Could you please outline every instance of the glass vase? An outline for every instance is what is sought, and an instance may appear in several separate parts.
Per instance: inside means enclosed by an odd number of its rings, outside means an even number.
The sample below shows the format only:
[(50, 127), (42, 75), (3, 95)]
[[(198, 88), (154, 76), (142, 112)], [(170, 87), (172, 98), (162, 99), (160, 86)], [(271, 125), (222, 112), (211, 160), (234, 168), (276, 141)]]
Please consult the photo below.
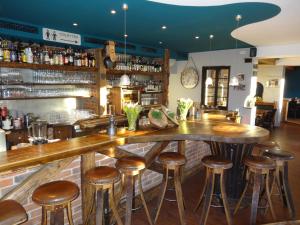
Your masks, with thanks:
[(127, 115), (128, 123), (128, 130), (131, 131), (135, 131), (136, 129), (137, 116)]
[(180, 111), (179, 120), (184, 121), (187, 119), (188, 109), (184, 109)]

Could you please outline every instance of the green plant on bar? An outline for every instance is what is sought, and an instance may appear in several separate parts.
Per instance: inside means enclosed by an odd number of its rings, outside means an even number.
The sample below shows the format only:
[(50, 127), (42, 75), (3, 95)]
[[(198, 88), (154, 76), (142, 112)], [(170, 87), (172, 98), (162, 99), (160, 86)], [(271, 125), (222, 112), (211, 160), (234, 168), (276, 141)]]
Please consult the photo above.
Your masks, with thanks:
[(143, 108), (137, 103), (129, 103), (124, 105), (123, 109), (127, 117), (128, 123), (128, 130), (132, 131), (136, 130), (136, 122), (140, 113), (141, 112)]
[(191, 98), (185, 99), (186, 98), (181, 98), (177, 100), (178, 109), (180, 114), (179, 116), (180, 120), (186, 120), (186, 119), (188, 112), (188, 111), (193, 104), (193, 100), (189, 99)]

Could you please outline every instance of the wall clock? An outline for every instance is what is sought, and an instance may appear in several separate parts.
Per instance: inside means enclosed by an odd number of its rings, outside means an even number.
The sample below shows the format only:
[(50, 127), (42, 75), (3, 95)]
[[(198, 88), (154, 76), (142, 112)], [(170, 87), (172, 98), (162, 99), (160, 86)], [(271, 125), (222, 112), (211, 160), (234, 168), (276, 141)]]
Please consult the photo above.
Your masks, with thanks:
[(198, 84), (199, 80), (199, 76), (198, 72), (195, 68), (191, 67), (188, 67), (184, 69), (181, 74), (181, 82), (182, 86), (188, 89), (190, 89), (195, 88)]

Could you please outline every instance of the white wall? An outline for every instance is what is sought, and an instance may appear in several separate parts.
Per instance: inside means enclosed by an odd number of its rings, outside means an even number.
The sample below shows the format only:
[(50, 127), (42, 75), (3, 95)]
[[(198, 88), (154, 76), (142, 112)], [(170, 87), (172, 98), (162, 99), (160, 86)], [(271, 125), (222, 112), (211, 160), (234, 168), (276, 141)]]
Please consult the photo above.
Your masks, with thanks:
[(283, 78), (284, 74), (284, 68), (283, 66), (265, 65), (259, 65), (258, 67), (257, 80), (258, 82), (262, 83), (264, 87), (263, 100), (263, 101), (268, 102), (274, 102), (274, 101), (278, 102), (280, 92), (279, 87), (266, 87), (266, 82), (273, 79), (279, 79)]
[(239, 109), (243, 118), (244, 123), (250, 123), (250, 110), (243, 109), (244, 101), (249, 94), (250, 90), (251, 77), (253, 72), (253, 68), (252, 63), (244, 63), (244, 58), (249, 57), (249, 48), (245, 49), (241, 49), (225, 50), (206, 52), (190, 53), (189, 56), (193, 58), (197, 68), (200, 75), (200, 81), (197, 87), (193, 89), (187, 89), (183, 88), (180, 82), (180, 74), (184, 68), (186, 61), (181, 61), (176, 63), (177, 69), (177, 74), (171, 67), (171, 71), (169, 87), (169, 106), (171, 110), (176, 111), (176, 102), (177, 98), (182, 97), (188, 97), (196, 101), (201, 102), (201, 94), (202, 66), (230, 66), (230, 76), (232, 76), (241, 73), (245, 74), (245, 79), (244, 83), (246, 87), (244, 91), (238, 90), (234, 90), (231, 86), (229, 93), (229, 104), (228, 109), (231, 110)]

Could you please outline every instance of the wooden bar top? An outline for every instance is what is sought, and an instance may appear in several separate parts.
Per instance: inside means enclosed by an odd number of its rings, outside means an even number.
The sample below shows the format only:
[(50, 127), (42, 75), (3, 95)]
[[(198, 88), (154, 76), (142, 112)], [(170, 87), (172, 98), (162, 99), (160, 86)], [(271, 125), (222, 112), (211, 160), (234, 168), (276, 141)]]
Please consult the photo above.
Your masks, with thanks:
[(75, 138), (69, 140), (48, 144), (40, 145), (36, 145), (24, 148), (0, 153), (0, 172), (51, 162), (57, 160), (84, 154), (89, 152), (96, 151), (100, 153), (108, 148), (133, 143), (165, 141), (194, 140), (199, 141), (213, 141), (231, 143), (257, 143), (266, 140), (269, 135), (269, 131), (259, 127), (224, 122), (203, 120), (204, 121), (189, 121), (181, 122), (179, 127), (168, 128), (161, 130), (153, 130), (130, 132), (124, 130), (121, 130), (116, 137), (110, 137), (104, 134), (97, 134)]

